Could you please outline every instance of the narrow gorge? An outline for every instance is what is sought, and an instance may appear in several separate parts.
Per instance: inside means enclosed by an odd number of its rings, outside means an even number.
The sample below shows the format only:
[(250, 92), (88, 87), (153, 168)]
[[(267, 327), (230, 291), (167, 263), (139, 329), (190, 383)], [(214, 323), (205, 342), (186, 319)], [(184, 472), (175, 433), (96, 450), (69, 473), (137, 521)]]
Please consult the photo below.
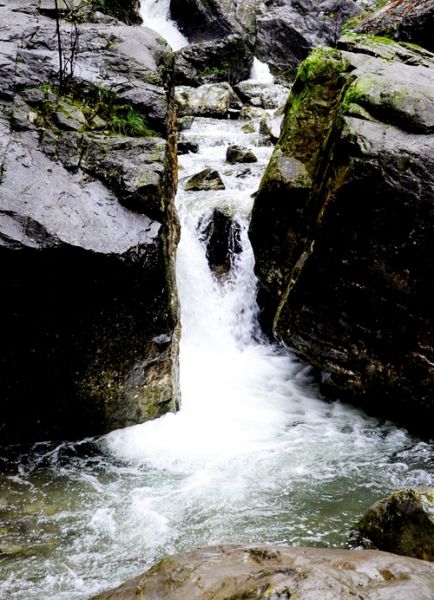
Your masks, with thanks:
[[(114, 0), (78, 2), (79, 47), (69, 91), (59, 95), (54, 1), (0, 1), (0, 19), (9, 26), (0, 34), (0, 254), (4, 266), (0, 368), (4, 409), (0, 424), (0, 597), (13, 600), (254, 599), (434, 598), (433, 562), (362, 549), (354, 530), (362, 515), (377, 501), (403, 488), (424, 489), (429, 521), (434, 501), (434, 444), (429, 426), (417, 427), (433, 413), (431, 276), (434, 106), (434, 56), (406, 31), (408, 45), (362, 33), (341, 35), (341, 27), (363, 28), (364, 11), (373, 2), (321, 2), (321, 14), (313, 2), (242, 0), (144, 0), (123, 6)], [(59, 19), (66, 36), (72, 31), (68, 2)], [(423, 557), (432, 561), (432, 534), (428, 532)]]

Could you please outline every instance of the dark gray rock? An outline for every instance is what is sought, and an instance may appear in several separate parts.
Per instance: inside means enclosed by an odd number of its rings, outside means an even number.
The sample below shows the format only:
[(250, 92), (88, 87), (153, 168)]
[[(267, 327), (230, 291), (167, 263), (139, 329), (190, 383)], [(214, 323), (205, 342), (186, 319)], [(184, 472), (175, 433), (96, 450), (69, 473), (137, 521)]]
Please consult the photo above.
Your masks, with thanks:
[(199, 226), (201, 241), (205, 243), (207, 260), (211, 269), (219, 276), (221, 276), (229, 272), (232, 266), (234, 256), (240, 253), (242, 249), (240, 238), (241, 229), (239, 224), (221, 210), (215, 209), (210, 217), (203, 219)]
[(171, 0), (171, 18), (177, 23), (181, 30), (192, 43), (202, 42), (234, 35), (241, 38), (259, 59), (270, 65), (273, 74), (282, 82), (291, 81), (299, 64), (314, 47), (325, 44), (336, 44), (341, 32), (342, 26), (349, 17), (362, 13), (362, 9), (352, 0), (267, 0), (263, 2), (256, 0), (241, 0), (236, 2), (229, 0)]
[(187, 191), (199, 191), (220, 190), (224, 190), (225, 188), (224, 184), (218, 172), (210, 168), (208, 168), (188, 178), (183, 188)]
[(179, 142), (178, 140), (177, 151), (178, 155), (181, 155), (191, 153), (197, 153), (199, 150), (199, 144), (195, 142), (193, 142), (186, 140), (187, 141), (180, 140)]
[(351, 398), (372, 411), (420, 428), (434, 417), (434, 343), (432, 258), (433, 254), (434, 140), (431, 117), (434, 111), (434, 56), (425, 51), (365, 37), (342, 39), (341, 50), (316, 50), (299, 69), (278, 143), (266, 171), (254, 205), (250, 234), (256, 258), (256, 272), (268, 296), (264, 318), (268, 324), (274, 323), (274, 334), (303, 358), (323, 371), (323, 383), (330, 392)]
[(93, 600), (136, 600), (137, 596), (155, 600), (205, 600), (209, 598), (260, 600), (287, 600), (292, 597), (298, 600), (347, 600), (351, 598), (359, 598), (365, 600), (385, 600), (410, 598), (414, 600), (431, 600), (434, 595), (434, 565), (426, 562), (377, 551), (334, 550), (310, 548), (292, 548), (284, 546), (256, 545), (242, 547), (226, 545), (206, 548), (164, 558), (143, 575), (131, 580), (116, 589), (96, 596)]
[(175, 84), (180, 85), (197, 86), (207, 83), (213, 83), (226, 81), (233, 85), (249, 77), (250, 72), (253, 61), (253, 56), (252, 52), (240, 36), (234, 34), (209, 41), (193, 44), (179, 50), (176, 55)]
[(257, 162), (257, 158), (251, 149), (243, 147), (236, 145), (232, 145), (227, 148), (226, 157), (226, 161), (231, 164), (240, 163), (248, 163)]
[(201, 2), (197, 0), (170, 0), (170, 16), (178, 25), (181, 31), (188, 39), (192, 43), (207, 41), (226, 36), (234, 33), (234, 25), (228, 17), (221, 0), (207, 0), (207, 2)]
[(386, 35), (400, 41), (417, 44), (434, 52), (434, 38), (433, 34), (434, 26), (434, 0), (401, 0), (398, 2), (389, 2), (380, 9), (371, 14), (366, 18), (357, 26), (356, 31), (378, 35)]
[(362, 545), (370, 544), (379, 549), (405, 556), (434, 561), (434, 488), (411, 488), (400, 490), (374, 504), (364, 515), (357, 525), (357, 530), (361, 538)]
[[(69, 438), (97, 434), (156, 417), (178, 406), (177, 370), (178, 312), (174, 278), (174, 259), (178, 227), (173, 205), (176, 165), (173, 87), (173, 54), (150, 29), (80, 23), (79, 51), (70, 83), (58, 99), (57, 50), (54, 19), (40, 14), (37, 0), (14, 0), (0, 6), (0, 47), (2, 103), (0, 107), (0, 258), (2, 265), (0, 330), (0, 373), (2, 404), (0, 431), (2, 443), (50, 438)], [(71, 25), (62, 21), (62, 34), (67, 41)]]
[(272, 72), (279, 81), (287, 82), (292, 80), (299, 64), (308, 54), (311, 50), (320, 45), (336, 45), (341, 33), (342, 26), (346, 19), (362, 11), (352, 0), (280, 0), (276, 2), (272, 0), (267, 0), (257, 15), (256, 21), (257, 39), (256, 37), (255, 55), (270, 66)]

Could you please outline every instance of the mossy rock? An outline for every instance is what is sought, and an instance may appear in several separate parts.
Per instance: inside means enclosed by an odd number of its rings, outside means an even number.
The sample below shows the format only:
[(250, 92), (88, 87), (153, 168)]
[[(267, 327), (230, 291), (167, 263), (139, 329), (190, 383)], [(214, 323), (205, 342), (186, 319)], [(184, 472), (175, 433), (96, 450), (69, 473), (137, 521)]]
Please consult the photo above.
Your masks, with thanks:
[(434, 561), (434, 486), (426, 488), (409, 488), (397, 491), (388, 497), (379, 501), (370, 508), (357, 525), (357, 529), (364, 540), (364, 546), (370, 542), (377, 548), (397, 554), (426, 560)]

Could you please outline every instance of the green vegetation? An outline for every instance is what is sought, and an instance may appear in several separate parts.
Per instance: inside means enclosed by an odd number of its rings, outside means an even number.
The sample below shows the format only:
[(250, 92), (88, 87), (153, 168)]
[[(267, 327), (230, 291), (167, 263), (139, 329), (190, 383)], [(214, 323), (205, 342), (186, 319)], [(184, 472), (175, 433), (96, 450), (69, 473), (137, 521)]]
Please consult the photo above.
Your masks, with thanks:
[(114, 91), (95, 86), (85, 90), (77, 88), (71, 88), (63, 96), (58, 96), (49, 84), (44, 84), (41, 88), (45, 96), (45, 100), (39, 108), (38, 112), (43, 121), (52, 123), (55, 113), (60, 111), (73, 118), (75, 112), (84, 117), (80, 127), (80, 131), (103, 130), (105, 134), (114, 134), (135, 137), (153, 137), (161, 135), (151, 127), (146, 116), (141, 113), (133, 106), (118, 96)]

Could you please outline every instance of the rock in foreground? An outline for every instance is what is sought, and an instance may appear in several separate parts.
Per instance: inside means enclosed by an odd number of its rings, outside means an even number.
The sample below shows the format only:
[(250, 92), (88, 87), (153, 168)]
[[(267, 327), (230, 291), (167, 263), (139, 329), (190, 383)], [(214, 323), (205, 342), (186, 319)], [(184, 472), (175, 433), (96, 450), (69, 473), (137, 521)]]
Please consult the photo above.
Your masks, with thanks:
[(374, 504), (361, 519), (357, 525), (357, 529), (364, 540), (372, 543), (376, 548), (405, 556), (409, 556), (426, 560), (434, 561), (434, 488), (408, 489), (400, 490)]
[(401, 557), (377, 551), (330, 550), (307, 548), (294, 548), (262, 545), (249, 547), (225, 546), (211, 547), (165, 558), (146, 573), (126, 583), (115, 590), (99, 595), (92, 600), (136, 600), (140, 598), (147, 600), (206, 600), (210, 599), (229, 600), (286, 600), (293, 598), (300, 600), (348, 600), (355, 597), (365, 600), (431, 600), (434, 596), (434, 565), (415, 559)]

